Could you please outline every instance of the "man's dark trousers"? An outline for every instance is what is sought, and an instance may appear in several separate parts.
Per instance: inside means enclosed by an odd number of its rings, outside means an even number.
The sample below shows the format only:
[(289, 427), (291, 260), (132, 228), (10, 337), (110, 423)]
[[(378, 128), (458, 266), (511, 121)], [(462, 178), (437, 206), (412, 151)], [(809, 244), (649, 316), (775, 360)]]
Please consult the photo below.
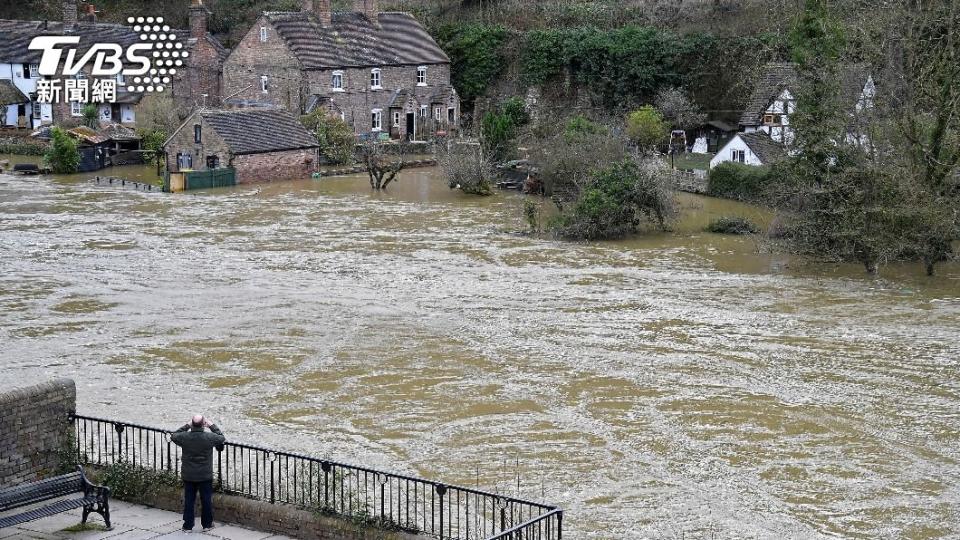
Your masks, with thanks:
[(184, 511), (183, 518), (184, 522), (183, 529), (188, 530), (192, 530), (195, 524), (195, 511), (196, 495), (199, 490), (201, 501), (201, 524), (203, 528), (212, 527), (213, 523), (212, 495), (213, 491), (212, 484), (212, 480), (208, 481), (198, 482), (184, 481)]

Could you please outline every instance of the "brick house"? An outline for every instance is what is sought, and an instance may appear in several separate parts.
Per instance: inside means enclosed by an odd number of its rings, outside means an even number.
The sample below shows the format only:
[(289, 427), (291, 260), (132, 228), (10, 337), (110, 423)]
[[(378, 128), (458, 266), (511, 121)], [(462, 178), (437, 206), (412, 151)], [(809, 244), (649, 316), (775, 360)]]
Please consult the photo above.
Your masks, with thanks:
[(460, 120), (460, 100), (450, 81), (450, 60), (419, 22), (408, 13), (379, 12), (377, 0), (355, 0), (354, 12), (331, 12), (330, 0), (302, 0), (301, 10), (296, 12), (264, 12), (226, 60), (223, 70), (223, 86), (228, 105), (266, 104), (283, 107), (297, 115), (324, 109), (342, 118), (361, 136), (388, 134), (395, 139), (409, 138), (421, 140), (456, 128)]
[(188, 117), (164, 144), (167, 171), (173, 173), (228, 168), (234, 169), (237, 183), (250, 183), (308, 177), (318, 169), (318, 145), (316, 140), (289, 111), (281, 109), (241, 109), (229, 110), (200, 108)]
[[(86, 3), (82, 17), (78, 16), (78, 0), (62, 0), (62, 21), (0, 20), (0, 80), (7, 80), (29, 98), (28, 103), (18, 105), (17, 117), (1, 119), (4, 125), (25, 127), (34, 129), (44, 125), (67, 123), (80, 120), (85, 103), (62, 101), (55, 103), (39, 103), (36, 98), (37, 84), (43, 77), (37, 73), (42, 51), (29, 49), (30, 42), (37, 36), (66, 35), (79, 36), (77, 56), (83, 56), (94, 43), (114, 43), (126, 48), (141, 41), (139, 35), (131, 26), (98, 22), (94, 6)], [(219, 102), (222, 64), (228, 53), (206, 30), (207, 12), (200, 0), (194, 0), (190, 12), (191, 29), (188, 38), (183, 41), (185, 51), (189, 53), (187, 61), (171, 82), (171, 90), (180, 105), (193, 107), (203, 94), (210, 96), (207, 104)], [(127, 92), (127, 83), (122, 75), (117, 75), (117, 100), (111, 104), (98, 104), (101, 122), (135, 126), (138, 107), (144, 98), (144, 92)], [(90, 65), (82, 69), (76, 78), (89, 78)], [(182, 36), (188, 36), (187, 30), (171, 30)]]

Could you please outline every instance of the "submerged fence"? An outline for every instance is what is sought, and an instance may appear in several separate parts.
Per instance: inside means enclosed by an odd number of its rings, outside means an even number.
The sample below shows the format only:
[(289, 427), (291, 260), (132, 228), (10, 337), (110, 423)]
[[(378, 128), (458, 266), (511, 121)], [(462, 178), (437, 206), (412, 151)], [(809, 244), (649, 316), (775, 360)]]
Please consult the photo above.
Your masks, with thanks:
[[(224, 492), (272, 503), (282, 503), (365, 521), (374, 526), (406, 531), (444, 540), (562, 540), (563, 511), (557, 507), (473, 489), (308, 456), (249, 445), (228, 442), (214, 456), (215, 483)], [(76, 450), (79, 461), (106, 467), (120, 461), (150, 470), (179, 473), (180, 448), (171, 442), (168, 430), (98, 418), (75, 415)]]

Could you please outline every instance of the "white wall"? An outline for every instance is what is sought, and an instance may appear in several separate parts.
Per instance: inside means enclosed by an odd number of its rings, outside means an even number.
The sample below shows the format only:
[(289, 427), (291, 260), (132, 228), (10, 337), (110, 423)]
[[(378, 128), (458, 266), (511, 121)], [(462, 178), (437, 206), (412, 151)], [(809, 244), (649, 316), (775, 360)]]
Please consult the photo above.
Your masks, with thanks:
[(721, 163), (733, 161), (733, 155), (734, 151), (745, 151), (745, 160), (742, 164), (754, 166), (759, 166), (763, 165), (759, 158), (754, 154), (738, 134), (732, 139), (711, 159), (710, 166), (711, 169), (715, 167)]

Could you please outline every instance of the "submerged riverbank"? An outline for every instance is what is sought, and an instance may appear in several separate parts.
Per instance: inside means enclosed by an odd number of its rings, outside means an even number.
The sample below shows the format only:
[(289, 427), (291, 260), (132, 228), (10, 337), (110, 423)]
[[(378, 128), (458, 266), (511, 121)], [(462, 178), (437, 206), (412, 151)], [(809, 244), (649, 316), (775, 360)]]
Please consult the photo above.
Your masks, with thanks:
[(936, 538), (960, 533), (955, 509), (960, 503), (960, 384), (957, 376), (960, 351), (960, 268), (945, 264), (932, 280), (912, 265), (888, 267), (880, 280), (868, 278), (857, 265), (813, 266), (759, 252), (751, 239), (702, 232), (713, 218), (735, 213), (762, 222), (764, 211), (729, 201), (682, 195), (685, 217), (676, 231), (589, 245), (522, 237), (522, 197), (510, 193), (479, 199), (450, 190), (432, 170), (407, 171), (387, 193), (371, 193), (364, 176), (285, 183), (166, 196), (98, 186), (85, 179), (0, 176), (0, 306), (0, 339), (5, 345), (4, 380), (76, 376), (84, 412), (144, 423), (177, 425), (194, 411), (230, 420), (229, 430), (244, 439), (459, 483), (515, 493), (519, 469), (521, 495), (564, 505), (571, 538), (631, 538), (688, 536), (810, 538), (843, 536)]

